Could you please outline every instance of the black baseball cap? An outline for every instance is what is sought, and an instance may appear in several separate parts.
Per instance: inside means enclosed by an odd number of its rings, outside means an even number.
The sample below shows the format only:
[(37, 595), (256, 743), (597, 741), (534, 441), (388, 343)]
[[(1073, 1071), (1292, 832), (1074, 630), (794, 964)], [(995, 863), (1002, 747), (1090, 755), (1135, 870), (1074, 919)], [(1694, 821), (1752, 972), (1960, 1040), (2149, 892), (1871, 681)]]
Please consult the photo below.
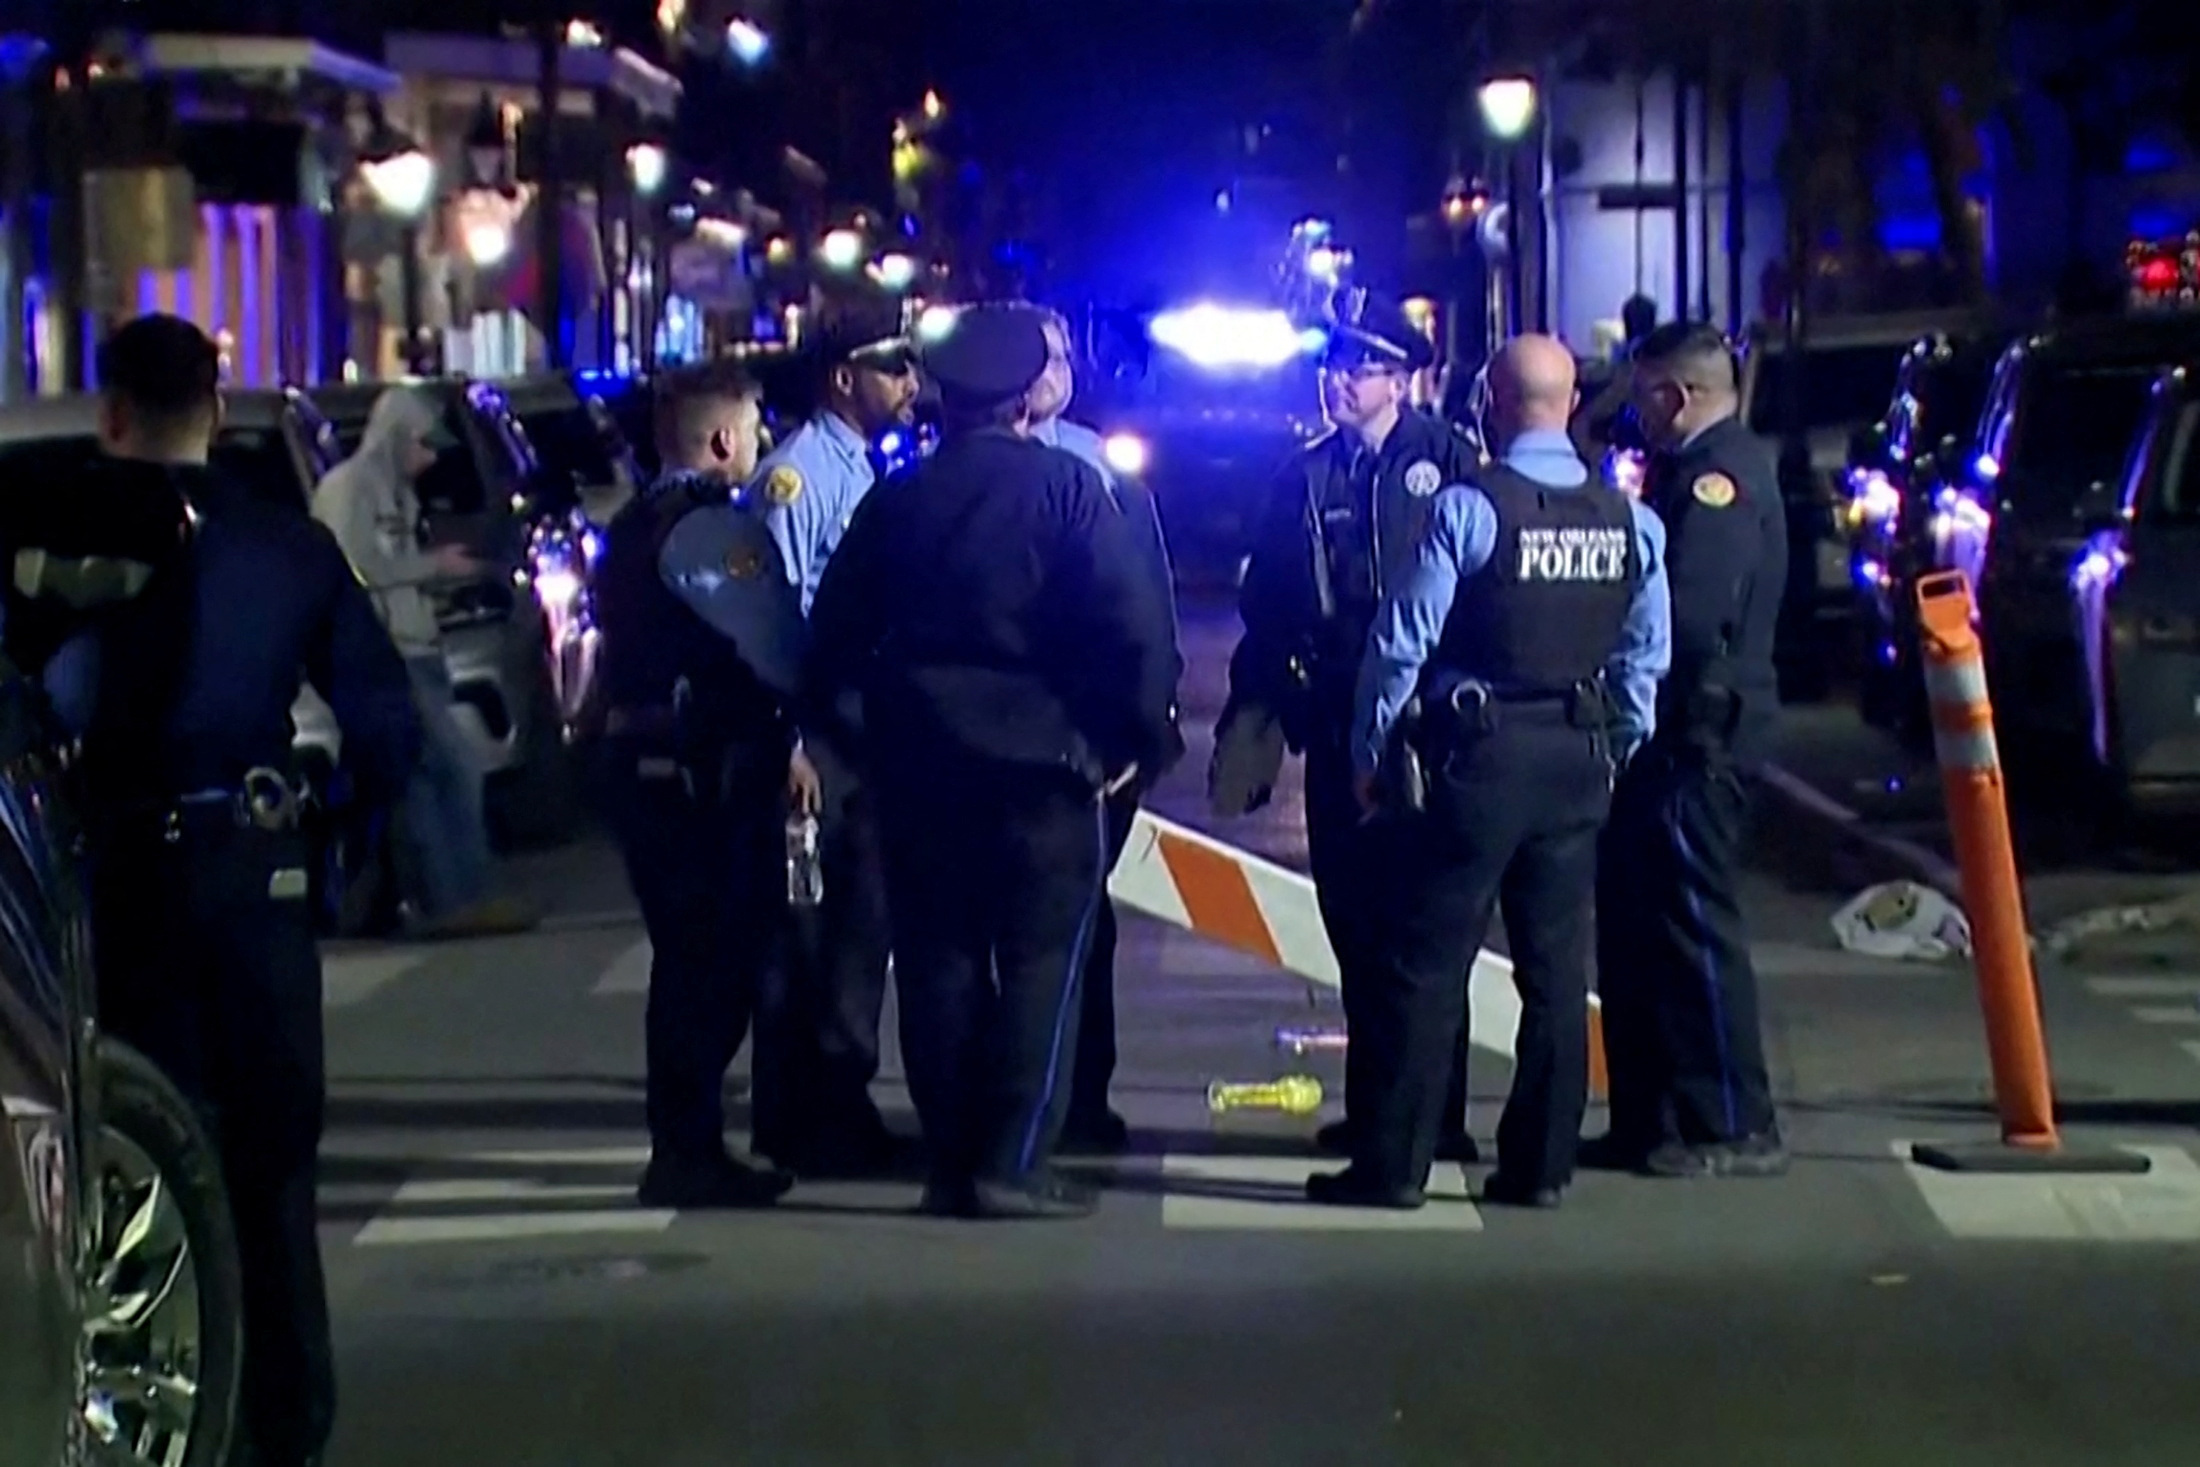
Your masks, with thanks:
[(1020, 303), (986, 303), (963, 308), (943, 335), (924, 349), (923, 360), (928, 374), (938, 385), (944, 400), (980, 407), (1005, 402), (1028, 390), (1045, 371), (1049, 361), (1045, 315)]

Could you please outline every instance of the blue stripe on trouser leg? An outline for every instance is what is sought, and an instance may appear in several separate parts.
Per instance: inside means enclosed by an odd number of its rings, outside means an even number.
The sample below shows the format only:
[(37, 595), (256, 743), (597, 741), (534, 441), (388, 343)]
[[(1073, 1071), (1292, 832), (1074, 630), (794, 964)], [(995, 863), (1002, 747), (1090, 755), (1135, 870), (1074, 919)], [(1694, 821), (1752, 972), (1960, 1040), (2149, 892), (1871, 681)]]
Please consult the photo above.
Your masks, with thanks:
[[(1726, 1121), (1726, 1139), (1741, 1139), (1734, 1069), (1730, 1059), (1723, 988), (1714, 945), (1701, 937), (1710, 931), (1710, 923), (1694, 885), (1684, 874), (1682, 899), (1698, 935), (1696, 946), (1703, 956), (1697, 972), (1704, 986), (1717, 1057), (1721, 1099)], [(1668, 806), (1664, 819), (1686, 873), (1701, 868), (1699, 854), (1685, 831), (1678, 809)]]
[(1096, 801), (1093, 807), (1095, 836), (1095, 866), (1092, 891), (1068, 953), (1067, 974), (1053, 1026), (1046, 1070), (1039, 1100), (1030, 1118), (1018, 1161), (1018, 1175), (1027, 1174), (1034, 1164), (1037, 1145), (1060, 1080), (1064, 1032), (1069, 1014), (1080, 998), (1079, 983), (1085, 967), (1100, 905), (1105, 899), (1108, 876), (1106, 812), (1104, 804)]

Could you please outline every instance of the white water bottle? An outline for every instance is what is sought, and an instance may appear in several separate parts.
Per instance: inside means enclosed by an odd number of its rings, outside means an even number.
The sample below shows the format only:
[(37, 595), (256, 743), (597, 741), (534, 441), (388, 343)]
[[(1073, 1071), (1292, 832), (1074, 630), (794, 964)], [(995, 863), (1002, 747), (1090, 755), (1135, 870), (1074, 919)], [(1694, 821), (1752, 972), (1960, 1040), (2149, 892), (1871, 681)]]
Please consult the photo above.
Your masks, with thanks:
[(785, 826), (785, 840), (788, 902), (794, 907), (814, 907), (822, 902), (823, 886), (819, 824), (815, 814), (798, 809), (790, 813)]

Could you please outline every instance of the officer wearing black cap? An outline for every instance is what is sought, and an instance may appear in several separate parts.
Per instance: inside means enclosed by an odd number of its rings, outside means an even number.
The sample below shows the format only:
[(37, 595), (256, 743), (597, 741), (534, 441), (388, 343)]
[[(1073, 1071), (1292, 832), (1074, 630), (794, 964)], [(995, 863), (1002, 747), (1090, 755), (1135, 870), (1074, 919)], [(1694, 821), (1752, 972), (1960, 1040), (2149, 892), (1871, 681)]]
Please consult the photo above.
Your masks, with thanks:
[[(1279, 722), (1284, 742), (1304, 756), (1309, 857), (1325, 928), (1339, 963), (1348, 1028), (1359, 984), (1374, 951), (1377, 899), (1387, 885), (1383, 857), (1390, 833), (1383, 822), (1368, 821), (1354, 796), (1350, 733), (1354, 685), (1377, 606), (1407, 568), (1433, 496), (1445, 484), (1472, 482), (1478, 457), (1469, 442), (1444, 422), (1409, 406), (1409, 380), (1434, 359), (1432, 344), (1394, 303), (1349, 292), (1340, 304), (1322, 368), (1322, 403), (1333, 430), (1301, 449), (1273, 486), (1240, 594), (1244, 635), (1231, 660), (1229, 701), (1220, 720), (1211, 786), (1220, 815), (1243, 814), (1267, 803), (1282, 748), (1252, 732)], [(1465, 1042), (1461, 1041), (1438, 1155), (1471, 1162), (1476, 1148), (1466, 1133)], [(1324, 1150), (1349, 1153), (1350, 1137), (1342, 1122), (1322, 1128)], [(1249, 773), (1238, 766), (1242, 752), (1272, 762)]]
[(1136, 532), (1089, 464), (1032, 440), (1034, 396), (1048, 360), (1042, 315), (1027, 308), (967, 307), (925, 358), (942, 396), (943, 443), (934, 455), (871, 494), (834, 559), (813, 609), (809, 710), (832, 710), (846, 688), (860, 692), (865, 776), (877, 793), (891, 909), (904, 1058), (929, 1157), (925, 1210), (948, 1215), (1042, 1217), (1088, 1212), (1091, 1197), (1054, 1176), (1049, 1163), (1068, 1105), (1079, 1018), (1079, 982), (1105, 886), (1107, 792), (1159, 773), (1173, 757), (1174, 639), (1165, 615), (1141, 584)]
[[(879, 1032), (891, 950), (875, 823), (849, 758), (827, 738), (806, 741), (795, 753), (791, 798), (819, 814), (824, 900), (798, 915), (789, 1020), (809, 1052), (788, 1061), (802, 1088), (783, 1115), (760, 1125), (757, 1145), (780, 1163), (808, 1175), (862, 1174), (885, 1167), (895, 1147), (868, 1089), (879, 1068)], [(829, 302), (821, 314), (815, 347), (820, 403), (814, 415), (759, 464), (752, 487), (806, 616), (826, 568), (882, 467), (877, 448), (882, 435), (912, 424), (919, 386), (912, 346), (902, 334), (899, 303), (881, 293), (861, 292)]]
[(1656, 449), (1646, 474), (1644, 499), (1667, 527), (1672, 613), (1672, 666), (1659, 691), (1655, 738), (1630, 762), (1615, 793), (1598, 883), (1598, 963), (1611, 1087), (1611, 1131), (1582, 1147), (1582, 1163), (1672, 1177), (1774, 1176), (1788, 1165), (1770, 1091), (1758, 1014), (1757, 988), (1738, 891), (1749, 769), (1765, 753), (1779, 705), (1772, 647), (1788, 570), (1787, 529), (1774, 454), (1738, 417), (1737, 364), (1721, 333), (1706, 324), (1672, 323), (1650, 332), (1633, 353), (1632, 405)]
[(404, 665), (334, 539), (303, 510), (264, 502), (207, 466), (220, 418), (218, 348), (194, 325), (171, 316), (144, 316), (120, 328), (99, 350), (101, 460), (74, 481), (9, 494), (0, 534), (9, 573), (1, 598), (7, 659), (45, 684), (82, 741), (75, 773), (90, 846), (91, 912), (102, 1025), (151, 1059), (208, 1117), (218, 1140), (244, 1274), (244, 1426), (258, 1464), (295, 1467), (318, 1458), (333, 1422), (335, 1379), (317, 1235), (315, 1168), (325, 1106), (321, 972), (307, 896), (306, 854), (288, 769), (301, 671), (337, 713), (346, 765), (363, 804), (388, 809), (420, 755), (421, 729)]
[(786, 1110), (786, 1067), (796, 1063), (760, 1008), (783, 945), (786, 909), (780, 820), (792, 741), (791, 700), (798, 677), (801, 626), (798, 602), (759, 512), (735, 492), (757, 462), (759, 392), (735, 367), (719, 366), (675, 373), (657, 388), (656, 431), (663, 475), (613, 517), (593, 583), (602, 659), (602, 771), (625, 866), (649, 935), (653, 955), (645, 1023), (646, 1109), (652, 1154), (638, 1191), (649, 1207), (766, 1206), (788, 1190), (788, 1176), (738, 1161), (725, 1148), (722, 1090), (729, 1066), (754, 1025), (757, 1037), (754, 1085), (759, 1126)]

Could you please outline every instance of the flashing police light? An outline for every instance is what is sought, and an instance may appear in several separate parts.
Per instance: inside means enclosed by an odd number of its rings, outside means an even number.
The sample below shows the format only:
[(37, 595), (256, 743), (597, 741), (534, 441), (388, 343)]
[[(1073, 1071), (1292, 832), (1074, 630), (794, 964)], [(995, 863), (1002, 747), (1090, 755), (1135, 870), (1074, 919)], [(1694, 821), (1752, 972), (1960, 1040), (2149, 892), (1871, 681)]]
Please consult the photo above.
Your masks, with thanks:
[(1127, 433), (1116, 433), (1104, 438), (1102, 448), (1103, 456), (1108, 465), (1118, 473), (1134, 478), (1142, 475), (1148, 467), (1150, 452), (1147, 443), (1138, 436)]
[(1163, 312), (1152, 319), (1148, 330), (1153, 341), (1189, 359), (1194, 365), (1209, 369), (1273, 368), (1322, 349), (1327, 337), (1318, 330), (1302, 330), (1282, 311), (1230, 309), (1209, 302), (1183, 309)]
[(915, 334), (921, 343), (934, 343), (945, 337), (958, 319), (958, 311), (951, 306), (935, 305), (926, 307), (918, 316), (915, 328)]

